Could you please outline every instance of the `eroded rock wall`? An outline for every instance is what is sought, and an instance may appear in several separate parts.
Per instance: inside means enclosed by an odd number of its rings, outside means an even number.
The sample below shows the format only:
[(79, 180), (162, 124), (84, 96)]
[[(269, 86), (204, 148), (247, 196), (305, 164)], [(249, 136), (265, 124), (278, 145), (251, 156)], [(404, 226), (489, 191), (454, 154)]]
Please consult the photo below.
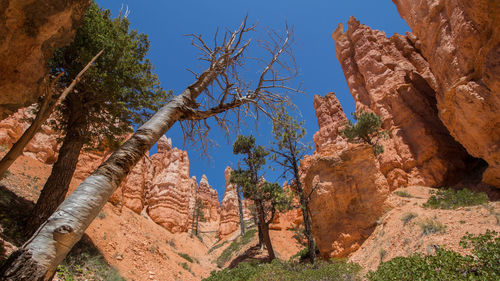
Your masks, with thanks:
[(198, 185), (197, 196), (201, 201), (204, 207), (203, 211), (204, 213), (204, 217), (207, 222), (218, 221), (220, 216), (220, 211), (217, 191), (211, 187), (206, 176), (207, 175), (203, 175)]
[(230, 178), (232, 170), (230, 167), (226, 167), (224, 175), (225, 177), (225, 190), (224, 197), (221, 203), (220, 208), (220, 221), (218, 231), (218, 235), (221, 240), (226, 237), (230, 234), (238, 230), (240, 226), (239, 209), (237, 195), (236, 185), (230, 183)]
[(377, 218), (381, 216), (385, 209), (383, 203), (389, 192), (389, 185), (379, 169), (371, 147), (367, 145), (350, 144), (342, 150), (325, 149), (320, 153), (305, 157), (301, 162), (303, 186), (306, 193), (313, 191), (310, 201), (310, 207), (312, 218), (312, 228), (314, 237), (322, 257), (326, 258), (346, 256), (359, 248), (363, 241), (369, 237), (376, 225)]
[(469, 1), (465, 0), (430, 0), (422, 1), (400, 0), (393, 0), (400, 14), (406, 21), (418, 39), (412, 41), (420, 49), (436, 79), (436, 97), (439, 116), (454, 138), (464, 146), (471, 155), (485, 160), (489, 166), (483, 175), (483, 181), (491, 185), (500, 187), (500, 27), (500, 1), (490, 0)]
[[(59, 145), (57, 140), (58, 136), (49, 125), (43, 125), (40, 130), (27, 145), (24, 150), (24, 154), (36, 159), (47, 164), (52, 164), (56, 161), (58, 153)], [(10, 148), (22, 135), (29, 126), (30, 122), (22, 121), (33, 117), (32, 111), (34, 110), (33, 107), (29, 107), (20, 109), (16, 112), (5, 119), (0, 121), (0, 145), (5, 147), (5, 149)]]
[(89, 0), (1, 0), (0, 5), (0, 120), (22, 107), (32, 104), (42, 93), (42, 82), (48, 70), (46, 63), (56, 49), (68, 44), (73, 40), (76, 30), (82, 19), (89, 4)]
[(376, 158), (380, 164), (380, 169), (393, 189), (405, 185), (441, 186), (450, 184), (462, 174), (470, 157), (460, 144), (453, 139), (446, 128), (439, 119), (436, 104), (436, 94), (437, 82), (428, 64), (415, 43), (416, 39), (410, 32), (406, 36), (395, 34), (388, 39), (384, 32), (372, 29), (351, 17), (348, 22), (348, 30), (343, 33), (338, 31), (334, 36), (337, 57), (343, 69), (350, 90), (356, 105), (356, 112), (369, 111), (381, 116), (383, 121), (383, 129), (390, 131), (390, 138), (380, 141), (386, 151)]

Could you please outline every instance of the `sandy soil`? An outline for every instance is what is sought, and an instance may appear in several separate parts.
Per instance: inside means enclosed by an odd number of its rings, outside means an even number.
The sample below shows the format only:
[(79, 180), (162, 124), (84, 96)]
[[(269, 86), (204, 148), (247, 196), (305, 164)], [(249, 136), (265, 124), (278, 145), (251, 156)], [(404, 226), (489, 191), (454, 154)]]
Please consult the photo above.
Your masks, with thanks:
[[(453, 210), (431, 209), (423, 208), (422, 204), (426, 202), (430, 195), (431, 188), (419, 186), (413, 186), (396, 190), (390, 195), (386, 202), (394, 207), (381, 218), (373, 234), (362, 244), (361, 248), (350, 256), (349, 260), (358, 263), (368, 270), (375, 270), (381, 261), (387, 261), (398, 256), (408, 256), (414, 253), (431, 254), (435, 252), (436, 247), (442, 247), (465, 254), (470, 253), (459, 246), (460, 239), (467, 233), (478, 234), (485, 233), (487, 229), (494, 230), (500, 233), (500, 202), (491, 202), (480, 206), (464, 207)], [(424, 235), (420, 225), (424, 222), (430, 220), (440, 223), (445, 228), (440, 232)], [(397, 191), (407, 191), (412, 197), (403, 197), (396, 195)], [(402, 218), (411, 214), (414, 218), (405, 223)]]

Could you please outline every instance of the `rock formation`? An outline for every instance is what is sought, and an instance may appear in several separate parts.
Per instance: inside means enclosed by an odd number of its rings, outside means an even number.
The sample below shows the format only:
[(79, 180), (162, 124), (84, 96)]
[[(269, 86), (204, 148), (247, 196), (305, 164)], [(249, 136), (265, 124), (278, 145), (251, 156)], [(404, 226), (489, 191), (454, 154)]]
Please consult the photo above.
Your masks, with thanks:
[[(57, 141), (58, 136), (54, 132), (51, 127), (47, 125), (43, 125), (39, 133), (37, 133), (24, 149), (24, 154), (28, 155), (46, 164), (53, 164), (57, 158), (57, 152), (59, 148), (59, 145)], [(29, 107), (20, 109), (15, 113), (0, 122), (0, 145), (7, 147), (11, 147), (22, 135), (24, 131), (28, 128), (30, 123), (24, 120), (34, 117), (32, 113), (33, 107)]]
[(61, 1), (39, 0), (5, 0), (0, 2), (0, 121), (20, 108), (34, 103), (41, 94), (43, 79), (47, 73), (46, 63), (56, 49), (70, 43), (80, 22), (89, 4), (89, 0), (67, 0)]
[(203, 175), (199, 183), (197, 191), (197, 196), (202, 202), (204, 207), (203, 211), (205, 220), (209, 222), (212, 221), (218, 221), (220, 216), (219, 211), (220, 213), (217, 191), (213, 189), (209, 184), (206, 175)]
[[(347, 120), (338, 101), (332, 92), (323, 98), (315, 97), (314, 104), (316, 109), (320, 127), (319, 132), (315, 134), (316, 148), (314, 155), (305, 157), (301, 162), (302, 182), (306, 193), (312, 192), (310, 203), (313, 233), (317, 245), (322, 256), (326, 258), (335, 257), (343, 257), (356, 250), (371, 233), (375, 227), (377, 218), (384, 213), (383, 203), (389, 192), (389, 186), (385, 177), (380, 171), (371, 147), (364, 144), (350, 144), (341, 136), (339, 131)], [(325, 120), (329, 123), (321, 123)]]
[(377, 218), (381, 216), (385, 209), (383, 203), (389, 193), (389, 187), (385, 178), (380, 172), (371, 147), (364, 144), (349, 144), (346, 149), (339, 151), (327, 151), (323, 154), (318, 153), (312, 156), (307, 156), (302, 162), (303, 167), (307, 167), (303, 176), (304, 190), (308, 193), (314, 189), (310, 203), (310, 208), (312, 216), (312, 222), (313, 234), (321, 255), (325, 258), (336, 257), (343, 257), (358, 249), (361, 244), (372, 232), (376, 224)]
[[(387, 39), (384, 32), (373, 30), (351, 17), (348, 22), (348, 29), (344, 34), (340, 30), (334, 35), (337, 57), (342, 67), (350, 90), (356, 104), (356, 111), (370, 111), (382, 117), (384, 129), (390, 131), (390, 138), (381, 142), (386, 152), (378, 157), (381, 172), (385, 175), (392, 189), (404, 185), (413, 185), (440, 186), (449, 184), (461, 174), (466, 167), (466, 161), (471, 158), (462, 147), (451, 136), (440, 120), (436, 106), (436, 80), (430, 69), (429, 65), (413, 42), (417, 39), (411, 34), (404, 36), (396, 34)], [(325, 120), (319, 118), (323, 112), (318, 114), (318, 122)], [(320, 127), (333, 126), (320, 124)], [(321, 106), (314, 107), (321, 110)]]
[(152, 173), (150, 177), (151, 183), (146, 196), (147, 213), (154, 221), (174, 233), (179, 232), (185, 232), (189, 230), (192, 213), (190, 206), (190, 198), (194, 196), (197, 186), (196, 180), (189, 176), (189, 162), (186, 151), (180, 150), (171, 146), (171, 141), (167, 139), (163, 136), (158, 142), (158, 152), (151, 156)]
[(465, 0), (442, 0), (428, 1), (392, 0), (396, 5), (401, 16), (406, 20), (416, 37), (412, 39), (411, 43), (420, 49), (436, 79), (436, 97), (439, 116), (454, 138), (464, 146), (471, 155), (484, 159), (488, 163), (489, 167), (483, 175), (483, 181), (491, 185), (500, 187), (500, 27), (500, 2), (488, 0), (469, 1)]
[(226, 167), (224, 174), (225, 178), (225, 190), (224, 197), (221, 203), (220, 208), (220, 221), (219, 225), (218, 234), (221, 239), (238, 230), (240, 226), (239, 210), (238, 203), (236, 186), (230, 183), (230, 178), (232, 170), (230, 167)]

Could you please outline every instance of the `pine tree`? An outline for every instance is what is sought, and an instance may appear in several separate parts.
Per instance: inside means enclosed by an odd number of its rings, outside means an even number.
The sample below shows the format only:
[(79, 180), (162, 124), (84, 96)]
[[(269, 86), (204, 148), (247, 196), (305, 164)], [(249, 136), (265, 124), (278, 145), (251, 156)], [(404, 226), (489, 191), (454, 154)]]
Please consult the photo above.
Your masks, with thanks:
[(311, 148), (311, 147), (303, 143), (302, 140), (306, 133), (304, 126), (304, 121), (299, 122), (291, 116), (288, 113), (283, 106), (277, 113), (273, 121), (273, 126), (272, 133), (274, 138), (271, 142), (271, 159), (283, 168), (283, 172), (282, 177), (289, 181), (292, 189), (298, 195), (302, 211), (308, 250), (308, 257), (313, 263), (315, 258), (315, 245), (312, 233), (311, 220), (311, 215), (309, 207), (310, 198), (314, 190), (311, 190), (308, 194), (304, 190), (300, 178), (299, 162)]
[(343, 130), (341, 130), (341, 134), (346, 137), (349, 142), (355, 143), (359, 143), (364, 142), (372, 146), (373, 151), (375, 156), (380, 154), (384, 152), (384, 148), (382, 145), (378, 144), (378, 140), (382, 137), (388, 137), (388, 132), (381, 129), (383, 123), (380, 116), (377, 115), (372, 112), (368, 113), (368, 112), (361, 111), (360, 113), (352, 113), (353, 119), (357, 121), (354, 125), (350, 119)]
[(112, 19), (109, 10), (102, 10), (96, 3), (91, 3), (83, 22), (82, 26), (78, 29), (73, 43), (56, 51), (53, 58), (49, 63), (51, 73), (55, 74), (65, 71), (58, 81), (60, 87), (65, 88), (94, 55), (101, 50), (105, 51), (75, 87), (75, 91), (70, 93), (58, 109), (58, 121), (51, 124), (58, 130), (66, 133), (59, 151), (58, 159), (53, 166), (52, 171), (43, 188), (27, 225), (28, 232), (33, 233), (44, 220), (50, 216), (64, 199), (75, 170), (82, 148), (115, 148), (123, 141), (122, 136), (133, 131), (132, 124), (140, 124), (169, 99), (169, 94), (161, 89), (157, 76), (152, 73), (153, 66), (146, 56), (149, 49), (149, 42), (146, 35), (129, 29), (129, 21), (123, 17)]
[(275, 255), (269, 233), (269, 224), (273, 221), (276, 211), (289, 205), (289, 199), (278, 184), (265, 181), (262, 177), (259, 177), (259, 172), (266, 163), (266, 156), (269, 154), (263, 146), (256, 146), (255, 138), (252, 136), (245, 136), (239, 135), (233, 146), (233, 154), (241, 154), (246, 155), (243, 162), (248, 166), (246, 170), (240, 169), (233, 171), (231, 175), (231, 182), (236, 184), (242, 187), (244, 197), (253, 201), (255, 205), (256, 209), (259, 238), (259, 244), (266, 246), (270, 260), (274, 259)]

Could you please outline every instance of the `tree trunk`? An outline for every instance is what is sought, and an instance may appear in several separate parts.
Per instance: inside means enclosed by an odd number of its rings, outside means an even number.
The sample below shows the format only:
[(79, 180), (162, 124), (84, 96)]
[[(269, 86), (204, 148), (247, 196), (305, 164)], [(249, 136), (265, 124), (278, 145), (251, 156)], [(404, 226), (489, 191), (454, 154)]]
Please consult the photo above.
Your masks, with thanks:
[(84, 115), (82, 102), (79, 96), (74, 95), (68, 99), (68, 104), (71, 114), (68, 119), (67, 132), (58, 155), (58, 159), (53, 165), (51, 173), (42, 190), (28, 222), (26, 229), (29, 234), (33, 234), (36, 230), (57, 208), (64, 200), (66, 195), (77, 164), (80, 153), (84, 143), (85, 135), (87, 131), (87, 126)]
[(272, 260), (275, 258), (275, 254), (273, 249), (272, 244), (269, 233), (269, 226), (266, 222), (265, 219), (265, 215), (263, 203), (260, 200), (256, 202), (259, 221), (260, 227), (261, 225), (262, 238), (268, 252), (269, 259)]
[(49, 105), (51, 98), (51, 94), (47, 92), (41, 104), (40, 103), (40, 108), (36, 116), (31, 125), (27, 128), (23, 134), (16, 142), (0, 162), (0, 180), (4, 175), (5, 173), (18, 157), (22, 154), (24, 149), (29, 142), (38, 131), (50, 115), (50, 112), (48, 111)]
[(305, 229), (305, 233), (307, 241), (308, 249), (308, 253), (311, 263), (315, 263), (314, 262), (316, 256), (316, 252), (313, 235), (312, 234), (311, 219), (310, 221), (309, 211), (308, 200), (305, 198), (303, 193), (300, 193), (300, 201), (301, 201), (303, 217)]
[[(197, 81), (191, 85), (182, 93), (161, 109), (148, 121), (136, 131), (134, 135), (109, 157), (101, 166), (82, 182), (72, 194), (66, 198), (54, 213), (50, 216), (27, 242), (13, 254), (15, 258), (10, 258), (0, 270), (0, 280), (50, 280), (59, 265), (71, 249), (80, 239), (89, 225), (93, 221), (115, 190), (135, 165), (160, 137), (166, 133), (175, 122), (190, 114), (189, 106), (213, 81), (227, 63), (227, 57), (222, 57), (212, 66), (198, 77)], [(36, 274), (27, 275), (26, 272), (34, 267)]]
[(245, 227), (243, 215), (243, 208), (241, 199), (240, 195), (241, 191), (240, 192), (241, 187), (238, 185), (236, 189), (237, 193), (238, 203), (239, 211), (240, 227), (241, 231), (240, 235), (243, 236), (245, 233)]
[(262, 224), (263, 224), (258, 215), (256, 215), (257, 219), (258, 235), (258, 241), (260, 250), (263, 251), (264, 247), (263, 233)]

